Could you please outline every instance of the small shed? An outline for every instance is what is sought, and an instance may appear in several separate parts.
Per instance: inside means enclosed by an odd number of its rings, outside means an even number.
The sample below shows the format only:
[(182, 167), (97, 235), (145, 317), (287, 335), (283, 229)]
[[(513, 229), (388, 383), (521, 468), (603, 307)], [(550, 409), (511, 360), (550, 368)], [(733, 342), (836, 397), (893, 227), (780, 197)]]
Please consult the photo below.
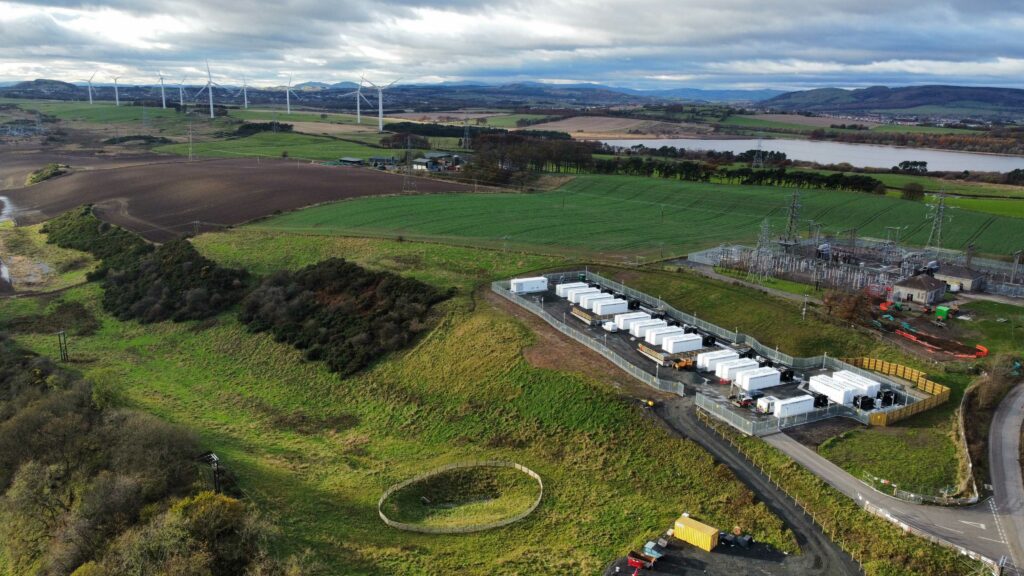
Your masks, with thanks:
[(895, 283), (893, 287), (893, 300), (913, 302), (930, 305), (939, 302), (945, 294), (947, 286), (945, 282), (926, 274), (920, 274)]
[(934, 274), (934, 278), (944, 282), (952, 289), (956, 290), (977, 291), (983, 289), (985, 280), (984, 274), (976, 270), (964, 266), (953, 264), (941, 264), (939, 269)]

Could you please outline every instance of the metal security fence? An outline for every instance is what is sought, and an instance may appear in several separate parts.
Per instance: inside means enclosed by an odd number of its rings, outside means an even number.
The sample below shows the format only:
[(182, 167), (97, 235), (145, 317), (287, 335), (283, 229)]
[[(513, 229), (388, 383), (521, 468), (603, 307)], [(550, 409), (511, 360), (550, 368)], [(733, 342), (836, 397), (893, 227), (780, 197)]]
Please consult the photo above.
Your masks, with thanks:
[[(433, 534), (454, 534), (478, 532), (508, 525), (519, 521), (532, 513), (541, 503), (544, 493), (544, 484), (540, 476), (532, 470), (515, 462), (496, 460), (482, 460), (458, 463), (442, 466), (420, 474), (388, 488), (381, 496), (378, 501), (378, 513), (383, 522), (391, 527), (406, 531)], [(512, 517), (489, 523), (455, 527), (433, 527), (404, 523), (392, 520), (383, 511), (384, 502), (394, 493), (410, 485), (452, 470), (475, 468), (480, 467), (496, 467), (513, 468), (531, 477), (538, 483), (539, 489), (538, 496), (528, 509)]]
[(507, 281), (492, 282), (492, 291), (525, 308), (540, 317), (553, 327), (597, 352), (627, 373), (644, 383), (661, 391), (675, 394), (679, 396), (685, 396), (685, 387), (679, 382), (659, 378), (637, 367), (603, 344), (601, 340), (595, 338), (589, 334), (568, 326), (560, 319), (550, 314), (542, 307), (526, 298), (521, 297), (509, 291)]
[(851, 418), (865, 424), (868, 424), (868, 414), (850, 407), (834, 404), (802, 414), (781, 418), (770, 417), (754, 420), (745, 415), (732, 410), (727, 400), (714, 398), (698, 392), (695, 397), (697, 406), (725, 423), (747, 435), (754, 436), (765, 436), (785, 429), (839, 416)]

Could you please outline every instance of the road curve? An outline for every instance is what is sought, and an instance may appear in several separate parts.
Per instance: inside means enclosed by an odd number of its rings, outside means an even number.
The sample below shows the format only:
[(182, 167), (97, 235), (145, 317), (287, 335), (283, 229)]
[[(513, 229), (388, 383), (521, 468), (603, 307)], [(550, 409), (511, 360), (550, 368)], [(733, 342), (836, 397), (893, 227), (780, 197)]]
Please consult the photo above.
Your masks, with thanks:
[(999, 528), (1008, 545), (1010, 558), (1016, 567), (1024, 567), (1024, 484), (1020, 457), (1022, 424), (1024, 426), (1024, 383), (1013, 388), (1000, 404), (994, 416), (990, 431), (989, 446), (990, 476), (994, 494), (992, 501)]
[(674, 432), (695, 442), (732, 470), (736, 476), (750, 488), (794, 533), (803, 552), (812, 559), (804, 573), (828, 575), (861, 575), (859, 565), (836, 544), (827, 538), (821, 530), (785, 493), (770, 482), (750, 462), (723, 439), (706, 428), (697, 420), (692, 398), (680, 398), (674, 397), (658, 404), (655, 412)]

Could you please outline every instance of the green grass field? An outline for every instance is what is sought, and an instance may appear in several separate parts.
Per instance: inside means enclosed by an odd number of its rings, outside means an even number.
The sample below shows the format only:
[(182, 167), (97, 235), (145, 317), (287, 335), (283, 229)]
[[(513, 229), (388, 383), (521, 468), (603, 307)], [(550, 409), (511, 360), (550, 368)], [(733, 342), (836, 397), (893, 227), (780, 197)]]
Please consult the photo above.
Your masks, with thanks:
[[(718, 123), (727, 126), (769, 131), (774, 130), (796, 131), (803, 133), (809, 133), (819, 129), (835, 132), (855, 132), (855, 130), (841, 129), (834, 129), (827, 126), (817, 127), (804, 124), (784, 122), (775, 120), (768, 120), (741, 115), (733, 115)], [(957, 134), (982, 134), (983, 131), (967, 129), (930, 126), (898, 125), (893, 124), (882, 124), (869, 129), (876, 132), (899, 133)], [(833, 124), (856, 124), (856, 121), (836, 118)]]
[[(321, 206), (288, 214), (259, 223), (261, 229), (331, 234), (400, 236), (498, 247), (525, 247), (554, 253), (597, 254), (614, 261), (639, 255), (656, 258), (684, 254), (693, 249), (730, 242), (755, 241), (761, 221), (767, 216), (778, 231), (784, 223), (791, 192), (784, 188), (708, 184), (620, 176), (582, 176), (552, 192), (524, 194), (470, 194), (368, 198)], [(862, 236), (885, 237), (886, 226), (907, 226), (903, 239), (909, 243), (925, 244), (930, 229), (925, 204), (857, 193), (808, 190), (802, 192), (802, 218), (824, 223), (829, 233), (856, 226)], [(1024, 243), (1024, 228), (1017, 219), (959, 210), (944, 231), (944, 247), (961, 248), (972, 240), (981, 252), (1005, 254)]]
[(115, 106), (113, 102), (97, 101), (91, 105), (87, 102), (0, 99), (0, 103), (14, 103), (26, 110), (34, 110), (54, 116), (64, 121), (85, 123), (99, 125), (117, 125), (119, 134), (149, 134), (169, 136), (180, 136), (188, 133), (189, 122), (193, 123), (195, 130), (233, 130), (233, 124), (237, 122), (231, 118), (219, 117), (212, 121), (204, 115), (189, 115), (181, 114), (172, 109), (123, 105)]
[(872, 128), (871, 131), (878, 132), (903, 133), (947, 134), (968, 135), (984, 134), (986, 131), (980, 130), (934, 126), (901, 125), (891, 124), (882, 124)]
[(68, 250), (46, 242), (46, 236), (40, 233), (41, 225), (15, 227), (11, 221), (0, 222), (0, 257), (9, 268), (13, 279), (15, 290), (37, 292), (57, 290), (84, 282), (87, 273), (96, 268), (96, 261), (91, 255), (73, 250)]
[[(690, 442), (672, 438), (606, 384), (578, 374), (535, 368), (523, 360), (522, 349), (535, 343), (529, 329), (471, 292), (484, 281), (560, 263), (557, 259), (417, 243), (227, 231), (198, 237), (200, 251), (226, 264), (254, 264), (255, 272), (297, 267), (328, 256), (343, 256), (370, 266), (391, 269), (442, 286), (456, 286), (460, 293), (437, 311), (437, 327), (407, 352), (386, 357), (366, 372), (343, 380), (320, 364), (303, 362), (301, 353), (265, 334), (249, 334), (229, 312), (214, 322), (146, 325), (117, 321), (99, 308), (100, 288), (92, 283), (48, 300), (0, 300), (0, 314), (6, 317), (44, 311), (66, 301), (81, 302), (102, 324), (94, 336), (73, 336), (69, 345), (75, 365), (85, 376), (111, 385), (126, 402), (192, 428), (238, 477), (244, 492), (283, 528), (275, 548), (284, 553), (308, 549), (330, 574), (520, 574), (540, 569), (546, 573), (598, 573), (614, 558), (664, 530), (685, 509), (715, 525), (751, 531), (757, 539), (794, 552), (793, 535), (723, 467)], [(376, 515), (377, 498), (385, 487), (434, 466), (480, 457), (520, 461), (543, 476), (547, 492), (539, 509), (524, 521), (500, 530), (451, 538), (399, 533), (385, 527)], [(20, 335), (18, 341), (43, 354), (56, 353), (52, 334)]]
[[(289, 158), (320, 161), (335, 160), (342, 157), (368, 158), (372, 156), (392, 156), (396, 151), (377, 148), (355, 142), (305, 134), (262, 132), (249, 137), (196, 143), (192, 146), (194, 154), (201, 157), (281, 157), (286, 151)], [(181, 155), (188, 155), (189, 144), (171, 144), (156, 147), (154, 151)]]

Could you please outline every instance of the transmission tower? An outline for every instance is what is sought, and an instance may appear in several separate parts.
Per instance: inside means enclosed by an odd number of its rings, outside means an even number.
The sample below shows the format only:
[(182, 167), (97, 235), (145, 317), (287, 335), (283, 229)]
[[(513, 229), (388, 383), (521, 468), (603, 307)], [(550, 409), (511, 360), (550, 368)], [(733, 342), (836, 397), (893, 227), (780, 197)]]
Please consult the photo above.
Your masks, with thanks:
[(468, 122), (468, 117), (464, 119), (464, 126), (462, 142), (463, 142), (462, 148), (466, 150), (471, 150), (471, 139), (470, 128)]
[(762, 149), (762, 143), (759, 138), (755, 153), (751, 163), (751, 169), (763, 169), (765, 164)]
[(901, 259), (900, 238), (903, 227), (895, 227), (891, 226), (886, 228), (887, 238), (883, 253), (883, 263), (887, 265), (892, 265), (896, 263)]
[(413, 160), (411, 148), (411, 136), (407, 136), (406, 148), (405, 152), (406, 158), (406, 167), (403, 176), (403, 192), (412, 192), (416, 190), (416, 185), (415, 180), (412, 175), (413, 169)]
[(799, 218), (801, 205), (800, 200), (800, 189), (794, 188), (792, 193), (790, 205), (788, 211), (787, 226), (785, 234), (779, 242), (787, 252), (795, 245), (799, 243)]
[(929, 217), (932, 221), (932, 226), (926, 246), (927, 248), (940, 249), (942, 244), (942, 229), (944, 221), (946, 218), (946, 203), (945, 205), (946, 196), (943, 189), (936, 196), (936, 201), (931, 207), (931, 212)]
[(748, 280), (755, 282), (762, 282), (768, 278), (770, 270), (772, 253), (772, 238), (770, 221), (766, 218), (762, 223), (757, 246), (751, 255), (748, 267)]

